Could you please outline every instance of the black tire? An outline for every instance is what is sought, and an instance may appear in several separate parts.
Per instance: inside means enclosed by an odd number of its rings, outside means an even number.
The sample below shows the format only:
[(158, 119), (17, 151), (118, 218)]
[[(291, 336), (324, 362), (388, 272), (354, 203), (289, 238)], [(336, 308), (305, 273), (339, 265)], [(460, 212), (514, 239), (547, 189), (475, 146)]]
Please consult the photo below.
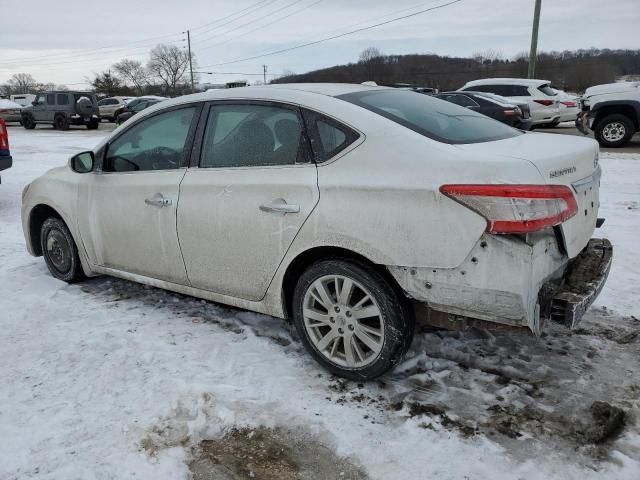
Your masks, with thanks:
[(98, 129), (99, 127), (99, 121), (92, 121), (87, 124), (86, 125), (87, 129), (92, 130)]
[(67, 119), (64, 115), (58, 115), (54, 120), (54, 128), (65, 131), (65, 130), (69, 130), (69, 123)]
[[(410, 345), (413, 338), (415, 327), (415, 318), (409, 301), (379, 272), (367, 263), (347, 258), (330, 258), (313, 264), (300, 276), (293, 294), (293, 318), (298, 334), (308, 352), (325, 368), (334, 374), (347, 378), (360, 381), (373, 379), (387, 372), (400, 362)], [(306, 327), (303, 315), (305, 296), (316, 280), (329, 275), (338, 275), (346, 277), (362, 285), (376, 302), (380, 312), (384, 334), (382, 347), (376, 357), (364, 366), (357, 368), (350, 368), (335, 363), (318, 350), (311, 339)], [(338, 322), (330, 328), (337, 329)]]
[(40, 242), (45, 262), (50, 272), (55, 278), (70, 283), (74, 283), (85, 278), (79, 257), (77, 247), (70, 232), (65, 224), (60, 218), (54, 217), (50, 217), (43, 223), (40, 234)]
[(550, 122), (552, 123), (545, 124), (545, 128), (550, 128), (548, 129), (554, 128), (558, 126), (560, 122), (558, 121), (554, 121), (556, 122)]
[(36, 125), (35, 121), (31, 115), (25, 115), (22, 120), (22, 125), (24, 129), (30, 130), (35, 129)]
[[(635, 132), (635, 128), (632, 120), (625, 115), (621, 114), (610, 114), (598, 120), (594, 128), (595, 137), (601, 146), (613, 148), (618, 148), (627, 144)], [(615, 140), (608, 138), (607, 129), (610, 129), (618, 124), (619, 127), (614, 129), (620, 132), (620, 138)]]

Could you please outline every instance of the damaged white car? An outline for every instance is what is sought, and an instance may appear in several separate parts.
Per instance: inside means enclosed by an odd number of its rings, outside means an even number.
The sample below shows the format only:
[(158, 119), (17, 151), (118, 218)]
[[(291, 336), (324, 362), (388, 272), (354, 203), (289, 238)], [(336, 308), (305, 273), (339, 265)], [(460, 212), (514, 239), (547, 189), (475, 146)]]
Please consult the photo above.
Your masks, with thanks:
[(411, 343), (416, 318), (452, 328), (475, 324), (529, 329), (538, 335), (546, 318), (573, 328), (598, 294), (610, 269), (612, 250), (609, 241), (590, 238), (598, 224), (600, 170), (597, 143), (589, 139), (519, 131), (465, 108), (414, 92), (358, 85), (300, 84), (220, 90), (173, 99), (144, 111), (92, 150), (72, 157), (67, 167), (55, 168), (26, 187), (23, 194), (23, 226), (29, 253), (43, 256), (53, 276), (70, 283), (88, 276), (106, 274), (279, 317), (292, 318), (306, 348), (326, 369), (354, 380), (380, 376), (399, 362)]

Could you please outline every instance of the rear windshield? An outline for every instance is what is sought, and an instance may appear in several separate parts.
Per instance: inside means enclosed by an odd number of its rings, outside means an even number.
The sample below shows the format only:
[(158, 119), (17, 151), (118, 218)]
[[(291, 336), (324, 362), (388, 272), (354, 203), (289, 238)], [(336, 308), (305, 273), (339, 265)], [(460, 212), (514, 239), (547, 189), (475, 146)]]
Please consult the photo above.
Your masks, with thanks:
[(557, 95), (557, 93), (549, 84), (545, 84), (538, 87), (538, 90), (545, 94), (549, 96), (553, 96)]
[(409, 91), (386, 90), (357, 92), (336, 97), (354, 104), (380, 115), (427, 137), (444, 143), (455, 144), (481, 143), (519, 136), (521, 132), (497, 121), (468, 109), (440, 99)]

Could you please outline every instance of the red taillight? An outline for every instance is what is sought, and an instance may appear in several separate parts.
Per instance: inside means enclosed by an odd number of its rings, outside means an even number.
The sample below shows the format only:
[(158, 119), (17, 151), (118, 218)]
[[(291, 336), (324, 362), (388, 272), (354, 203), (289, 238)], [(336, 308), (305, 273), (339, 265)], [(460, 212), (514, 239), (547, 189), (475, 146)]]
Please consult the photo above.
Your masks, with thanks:
[(522, 115), (522, 111), (518, 108), (514, 108), (516, 109), (506, 109), (503, 111), (506, 116), (520, 116)]
[(541, 100), (538, 99), (533, 101), (537, 103), (546, 106), (550, 106), (554, 104), (555, 102), (552, 100), (545, 100), (547, 99)]
[(570, 101), (563, 101), (561, 102), (564, 106), (569, 107), (575, 107), (577, 106), (576, 102)]
[(8, 132), (6, 126), (5, 120), (0, 118), (0, 154), (9, 155), (9, 145)]
[(578, 209), (576, 200), (569, 187), (562, 185), (492, 185), (457, 184), (440, 186), (440, 192), (474, 211), (484, 217), (487, 221), (486, 231), (493, 234), (512, 234), (529, 233), (558, 225), (575, 215)]

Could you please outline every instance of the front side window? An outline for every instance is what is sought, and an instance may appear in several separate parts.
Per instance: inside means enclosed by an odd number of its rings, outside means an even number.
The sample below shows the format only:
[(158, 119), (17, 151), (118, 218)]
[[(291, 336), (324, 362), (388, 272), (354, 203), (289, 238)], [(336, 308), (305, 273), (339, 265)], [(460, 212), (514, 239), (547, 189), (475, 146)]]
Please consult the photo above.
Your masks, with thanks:
[(407, 91), (387, 90), (362, 91), (336, 97), (354, 104), (378, 114), (390, 120), (436, 141), (453, 144), (465, 144), (486, 142), (514, 137), (523, 133), (495, 120), (469, 109), (429, 96)]
[(47, 105), (55, 105), (55, 94), (47, 94), (46, 101), (47, 99)]
[(36, 97), (35, 104), (36, 105), (45, 105), (46, 103), (46, 96), (44, 95), (39, 95)]
[(57, 104), (60, 105), (68, 105), (69, 103), (69, 99), (67, 94), (57, 94)]
[(124, 172), (174, 169), (179, 168), (185, 164), (184, 160), (188, 149), (187, 141), (196, 109), (195, 106), (170, 111), (158, 114), (145, 119), (129, 128), (112, 142), (108, 146), (102, 169), (107, 172)]
[(206, 168), (223, 168), (255, 166), (292, 165), (306, 162), (302, 124), (297, 110), (280, 106), (249, 104), (222, 104), (212, 106), (208, 116), (203, 142), (200, 166)]

